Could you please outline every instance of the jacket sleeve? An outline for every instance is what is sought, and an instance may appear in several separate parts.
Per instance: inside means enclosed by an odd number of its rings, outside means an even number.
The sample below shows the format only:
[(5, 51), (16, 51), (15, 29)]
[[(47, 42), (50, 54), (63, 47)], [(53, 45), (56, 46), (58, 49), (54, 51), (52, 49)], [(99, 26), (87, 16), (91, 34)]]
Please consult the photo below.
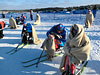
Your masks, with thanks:
[(63, 37), (58, 39), (63, 42), (65, 45), (66, 40), (68, 36), (68, 31), (69, 30), (65, 29), (61, 36)]
[(48, 30), (46, 34), (48, 38), (48, 35), (52, 33), (53, 32), (55, 32), (55, 26), (53, 26), (49, 31)]

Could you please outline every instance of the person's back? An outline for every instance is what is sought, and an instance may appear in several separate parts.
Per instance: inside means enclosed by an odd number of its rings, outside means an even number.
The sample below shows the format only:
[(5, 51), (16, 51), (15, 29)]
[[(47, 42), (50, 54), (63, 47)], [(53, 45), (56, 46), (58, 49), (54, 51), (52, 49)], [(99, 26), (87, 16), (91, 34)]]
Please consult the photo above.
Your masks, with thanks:
[(26, 28), (27, 32), (32, 32), (32, 27), (30, 23), (27, 23)]
[(17, 27), (17, 25), (15, 19), (11, 16), (9, 20), (10, 28), (12, 29), (16, 29)]
[(30, 23), (25, 24), (23, 25), (22, 34), (25, 33), (26, 34), (30, 34), (28, 35), (32, 37), (32, 27)]

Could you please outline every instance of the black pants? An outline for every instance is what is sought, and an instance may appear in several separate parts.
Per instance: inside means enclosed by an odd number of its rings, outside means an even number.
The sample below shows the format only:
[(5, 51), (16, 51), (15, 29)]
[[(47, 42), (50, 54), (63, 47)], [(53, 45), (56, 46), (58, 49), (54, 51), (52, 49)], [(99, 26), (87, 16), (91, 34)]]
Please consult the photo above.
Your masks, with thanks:
[(4, 34), (3, 35), (3, 30), (0, 30), (0, 38), (3, 38)]
[(21, 34), (22, 38), (22, 42), (25, 43), (32, 43), (34, 41), (29, 39), (32, 38), (32, 32), (27, 32), (29, 33), (26, 32), (24, 32)]
[(31, 13), (30, 17), (32, 21), (33, 19), (33, 15)]

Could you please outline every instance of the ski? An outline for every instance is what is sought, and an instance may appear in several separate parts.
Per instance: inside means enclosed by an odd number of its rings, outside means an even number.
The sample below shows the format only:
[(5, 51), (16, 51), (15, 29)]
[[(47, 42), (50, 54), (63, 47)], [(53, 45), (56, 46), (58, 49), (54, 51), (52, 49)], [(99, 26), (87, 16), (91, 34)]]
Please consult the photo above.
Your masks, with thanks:
[[(38, 62), (32, 63), (34, 64), (24, 65), (24, 67), (30, 67), (36, 65), (41, 62), (43, 62), (49, 60), (48, 58), (44, 59), (43, 59)], [(56, 57), (59, 56), (61, 53), (62, 55), (62, 52), (57, 54), (56, 54), (52, 57)], [(47, 55), (46, 54), (46, 56), (47, 56)], [(44, 57), (45, 57), (45, 56), (44, 55)], [(38, 59), (38, 58), (37, 57), (37, 59)]]
[(27, 46), (29, 44), (24, 44), (23, 46), (14, 50), (14, 52), (10, 53), (10, 55), (14, 54), (20, 50), (24, 48), (23, 47)]
[[(25, 61), (21, 63), (26, 63), (39, 59), (39, 57), (26, 61)], [(40, 57), (42, 58), (47, 56), (48, 55), (44, 55), (42, 56)]]
[(75, 75), (81, 75), (81, 74), (88, 63), (88, 61), (85, 61), (82, 66)]
[(47, 61), (49, 59), (47, 58), (42, 60), (41, 60), (38, 62), (28, 65), (24, 65), (24, 67), (30, 67), (37, 64), (41, 62)]
[[(26, 63), (39, 59), (39, 57), (38, 57), (31, 59), (23, 62), (21, 63)], [(48, 56), (46, 55), (42, 55), (41, 58)], [(62, 53), (61, 51), (60, 53)], [(57, 56), (57, 53), (56, 54)], [(59, 53), (58, 52), (58, 54), (59, 54)]]
[[(77, 70), (74, 75), (81, 75), (88, 62), (89, 61), (84, 61), (86, 62), (82, 63), (82, 65), (78, 67), (76, 67)], [(61, 74), (64, 75), (71, 75), (69, 71), (67, 74), (66, 73), (66, 71), (65, 71)]]
[(17, 47), (16, 47), (11, 50), (5, 53), (7, 54), (13, 51), (18, 49), (18, 48), (24, 44), (25, 43), (20, 43), (22, 44), (18, 44)]

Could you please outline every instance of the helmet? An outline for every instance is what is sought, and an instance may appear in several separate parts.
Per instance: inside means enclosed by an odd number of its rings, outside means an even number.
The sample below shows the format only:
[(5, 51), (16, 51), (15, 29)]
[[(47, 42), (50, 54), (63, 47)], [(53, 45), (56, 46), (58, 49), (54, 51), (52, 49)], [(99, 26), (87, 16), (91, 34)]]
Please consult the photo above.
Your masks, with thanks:
[(63, 24), (58, 24), (57, 26), (57, 30), (60, 31), (62, 31), (64, 28)]

